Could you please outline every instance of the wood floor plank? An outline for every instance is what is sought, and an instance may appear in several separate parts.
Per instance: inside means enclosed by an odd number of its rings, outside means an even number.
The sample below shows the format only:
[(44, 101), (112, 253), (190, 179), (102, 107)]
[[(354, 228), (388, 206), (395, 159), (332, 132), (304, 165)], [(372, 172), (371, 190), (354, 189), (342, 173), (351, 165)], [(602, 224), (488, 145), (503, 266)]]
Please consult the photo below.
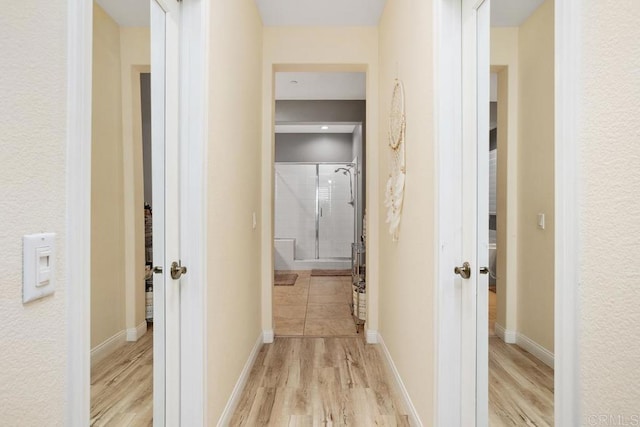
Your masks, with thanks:
[(153, 331), (151, 327), (137, 342), (125, 344), (106, 359), (97, 364), (92, 368), (91, 379), (91, 414), (90, 425), (95, 426), (152, 426), (152, 408), (153, 360), (152, 356), (153, 338)]
[(250, 376), (259, 376), (266, 370), (268, 381), (260, 381), (250, 378), (231, 422), (231, 426), (279, 426), (283, 425), (338, 426), (409, 426), (408, 417), (386, 370), (385, 366), (369, 366), (369, 364), (380, 364), (384, 362), (376, 347), (364, 344), (362, 337), (294, 338), (277, 337), (273, 344), (265, 344), (266, 353), (260, 367), (255, 365)]

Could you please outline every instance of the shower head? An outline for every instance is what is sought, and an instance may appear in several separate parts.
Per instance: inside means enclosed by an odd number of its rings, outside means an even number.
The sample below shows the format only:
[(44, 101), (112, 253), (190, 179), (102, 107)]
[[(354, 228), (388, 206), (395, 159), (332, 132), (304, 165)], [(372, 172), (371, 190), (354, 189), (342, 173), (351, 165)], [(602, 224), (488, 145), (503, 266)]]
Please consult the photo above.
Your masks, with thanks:
[(351, 171), (343, 167), (339, 167), (333, 172), (336, 173), (342, 171), (345, 176), (348, 174), (346, 173), (351, 173), (349, 172)]

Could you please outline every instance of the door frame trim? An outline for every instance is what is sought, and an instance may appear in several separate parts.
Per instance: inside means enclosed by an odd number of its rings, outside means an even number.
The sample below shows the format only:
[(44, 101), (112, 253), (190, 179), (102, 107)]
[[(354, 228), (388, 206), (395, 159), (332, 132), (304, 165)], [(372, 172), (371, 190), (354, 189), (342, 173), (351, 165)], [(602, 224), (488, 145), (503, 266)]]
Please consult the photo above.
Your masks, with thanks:
[(85, 0), (69, 0), (67, 4), (67, 116), (66, 187), (67, 195), (66, 236), (67, 240), (66, 261), (67, 291), (67, 330), (68, 336), (66, 425), (74, 427), (82, 427), (89, 424), (90, 416), (90, 280), (91, 238), (91, 143), (93, 2)]
[(579, 350), (578, 342), (580, 326), (579, 307), (580, 296), (579, 289), (580, 276), (579, 261), (581, 246), (580, 240), (579, 181), (580, 92), (581, 70), (581, 0), (555, 1), (554, 18), (555, 56), (554, 60), (555, 96), (555, 170), (554, 174), (555, 184), (555, 288), (554, 292), (555, 306), (555, 331), (554, 340), (555, 362), (554, 389), (555, 425), (580, 425)]
[[(66, 378), (67, 406), (65, 410), (66, 426), (83, 427), (90, 423), (90, 332), (91, 186), (91, 143), (93, 2), (86, 0), (69, 0), (67, 4), (67, 103), (66, 182), (67, 204), (66, 224), (67, 330), (68, 338)], [(190, 281), (199, 285), (195, 292), (187, 293), (180, 304), (190, 310), (183, 310), (182, 329), (191, 328), (190, 333), (181, 340), (181, 353), (190, 357), (183, 358), (181, 392), (181, 403), (189, 402), (189, 410), (181, 413), (182, 418), (206, 420), (206, 331), (205, 324), (206, 232), (206, 180), (207, 106), (207, 91), (201, 88), (207, 87), (209, 15), (209, 0), (188, 1), (188, 12), (182, 14), (182, 23), (191, 31), (183, 31), (182, 46), (192, 44), (188, 59), (181, 63), (181, 74), (190, 78), (181, 80), (181, 91), (189, 96), (189, 109), (182, 118), (189, 117), (182, 135), (189, 138), (189, 144), (181, 144), (186, 158), (201, 160), (201, 164), (190, 169), (187, 178), (190, 184), (183, 195), (194, 218), (187, 232), (191, 236), (197, 234), (202, 237), (184, 247), (190, 258), (189, 273)]]
[[(581, 9), (580, 0), (569, 0), (555, 3), (554, 29), (555, 33), (555, 215), (556, 226), (555, 247), (555, 369), (554, 416), (556, 425), (576, 425), (580, 422), (578, 337), (579, 315), (579, 255), (580, 251), (579, 226), (579, 185), (578, 181), (580, 112), (580, 89)], [(457, 145), (448, 143), (461, 137), (451, 122), (451, 111), (461, 118), (461, 111), (456, 102), (445, 101), (448, 96), (455, 100), (460, 94), (460, 74), (442, 71), (448, 66), (458, 66), (461, 55), (460, 48), (461, 21), (453, 19), (456, 7), (460, 7), (461, 0), (436, 0), (434, 19), (434, 66), (436, 95), (434, 99), (436, 152), (438, 161), (437, 174), (439, 217), (437, 245), (436, 294), (435, 302), (436, 322), (435, 345), (437, 350), (435, 420), (435, 425), (460, 425), (460, 419), (451, 419), (451, 414), (459, 414), (460, 403), (459, 370), (454, 363), (460, 360), (459, 346), (455, 344), (457, 335), (456, 324), (445, 319), (447, 308), (442, 295), (450, 279), (451, 255), (452, 248), (442, 246), (443, 242), (451, 241), (458, 229), (444, 216), (448, 192), (456, 191), (450, 181)]]

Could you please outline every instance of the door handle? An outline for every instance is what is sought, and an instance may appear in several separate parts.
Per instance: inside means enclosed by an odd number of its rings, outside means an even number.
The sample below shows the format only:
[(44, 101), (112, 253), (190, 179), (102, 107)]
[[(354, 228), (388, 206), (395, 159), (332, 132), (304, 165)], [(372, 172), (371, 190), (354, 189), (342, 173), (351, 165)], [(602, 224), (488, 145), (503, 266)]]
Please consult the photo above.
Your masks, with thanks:
[(174, 261), (171, 266), (171, 275), (172, 279), (176, 280), (180, 279), (181, 276), (187, 273), (187, 267), (181, 265), (181, 262), (176, 262)]
[(471, 270), (470, 265), (468, 262), (464, 262), (462, 266), (456, 266), (454, 269), (454, 273), (459, 275), (464, 279), (469, 279), (471, 275)]

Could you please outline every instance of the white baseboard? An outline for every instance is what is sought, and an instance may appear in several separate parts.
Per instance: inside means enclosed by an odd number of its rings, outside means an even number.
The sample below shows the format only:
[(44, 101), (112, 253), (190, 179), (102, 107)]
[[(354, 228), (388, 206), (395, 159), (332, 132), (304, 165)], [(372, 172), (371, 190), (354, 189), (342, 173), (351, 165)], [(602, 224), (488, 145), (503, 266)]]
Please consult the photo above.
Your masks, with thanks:
[(376, 340), (381, 347), (387, 363), (394, 377), (397, 386), (400, 391), (408, 412), (410, 425), (418, 427), (422, 427), (423, 424), (414, 406), (407, 390), (394, 363), (389, 351), (385, 344), (381, 334), (377, 333)]
[(368, 329), (367, 331), (366, 329), (366, 340), (367, 344), (377, 344), (378, 342), (378, 334), (377, 330), (372, 330)]
[(263, 332), (258, 337), (254, 346), (234, 388), (217, 424), (218, 427), (228, 426), (240, 400), (243, 391), (258, 354), (263, 344), (265, 332)]
[(517, 335), (516, 331), (504, 329), (506, 328), (501, 325), (495, 322), (494, 328), (496, 335), (500, 338), (506, 343), (511, 344), (516, 344), (517, 340)]
[(136, 341), (142, 337), (147, 331), (147, 323), (145, 319), (144, 321), (135, 327), (133, 328), (128, 328), (126, 332), (126, 341)]
[(546, 365), (553, 369), (554, 369), (554, 353), (550, 352), (550, 351), (528, 337), (521, 333), (517, 333), (516, 344), (533, 355)]
[(267, 344), (272, 343), (273, 343), (274, 339), (274, 331), (272, 330), (264, 330), (263, 333), (263, 343)]
[(104, 359), (120, 347), (125, 344), (127, 335), (126, 331), (123, 330), (109, 338), (92, 349), (90, 354), (91, 364), (92, 367), (97, 363)]

